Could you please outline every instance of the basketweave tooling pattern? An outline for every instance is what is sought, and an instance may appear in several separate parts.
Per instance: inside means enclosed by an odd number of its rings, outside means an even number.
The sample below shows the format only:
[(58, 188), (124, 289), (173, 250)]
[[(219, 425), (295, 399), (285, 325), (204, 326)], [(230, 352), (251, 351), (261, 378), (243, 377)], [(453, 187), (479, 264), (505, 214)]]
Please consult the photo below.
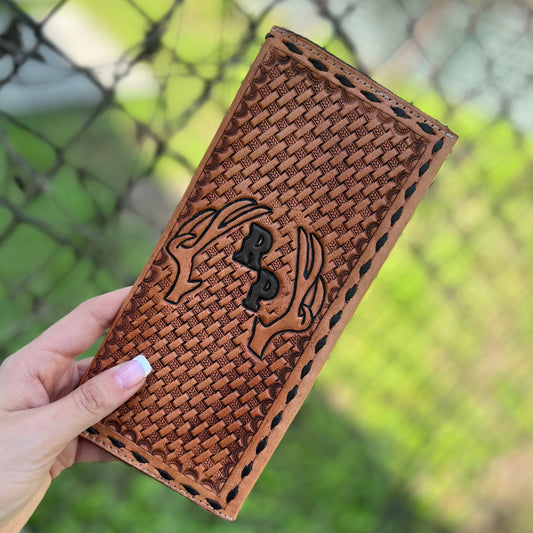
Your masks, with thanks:
[[(273, 50), (258, 68), (221, 141), (214, 150), (197, 183), (196, 194), (190, 197), (174, 226), (173, 236), (190, 217), (208, 208), (220, 209), (239, 199), (254, 198), (260, 206), (268, 206), (272, 212), (262, 215), (257, 221), (272, 232), (274, 246), (264, 258), (264, 265), (280, 278), (280, 297), (264, 303), (259, 313), (266, 321), (284, 310), (278, 308), (294, 282), (298, 226), (319, 237), (325, 257), (322, 273), (326, 289), (326, 299), (314, 324), (318, 324), (399, 192), (405, 189), (405, 181), (428, 147), (427, 135), (401, 124), (392, 112), (387, 116), (357, 94), (315, 76), (295, 58)], [(103, 423), (117, 430), (194, 481), (215, 492), (219, 492), (286, 381), (313, 330), (275, 336), (262, 359), (251, 357), (246, 347), (255, 315), (241, 306), (255, 275), (232, 260), (250, 228), (248, 223), (217, 239), (195, 259), (195, 276), (202, 280), (201, 286), (176, 305), (162, 299), (171, 286), (176, 266), (165, 249), (161, 249), (116, 329), (124, 334), (109, 337), (101, 352), (100, 369), (140, 352), (147, 356), (155, 369), (148, 386)]]

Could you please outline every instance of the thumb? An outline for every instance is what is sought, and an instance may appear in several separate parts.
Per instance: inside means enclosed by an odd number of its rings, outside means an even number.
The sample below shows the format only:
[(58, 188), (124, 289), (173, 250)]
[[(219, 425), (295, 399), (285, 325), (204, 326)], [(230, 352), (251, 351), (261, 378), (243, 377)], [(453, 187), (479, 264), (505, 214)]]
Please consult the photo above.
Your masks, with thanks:
[(62, 448), (70, 441), (79, 435), (83, 430), (104, 418), (127, 400), (144, 384), (146, 376), (151, 372), (151, 367), (145, 356), (139, 355), (133, 359), (103, 372), (84, 383), (68, 395), (45, 407), (47, 414), (46, 419), (52, 423), (53, 427), (52, 445)]

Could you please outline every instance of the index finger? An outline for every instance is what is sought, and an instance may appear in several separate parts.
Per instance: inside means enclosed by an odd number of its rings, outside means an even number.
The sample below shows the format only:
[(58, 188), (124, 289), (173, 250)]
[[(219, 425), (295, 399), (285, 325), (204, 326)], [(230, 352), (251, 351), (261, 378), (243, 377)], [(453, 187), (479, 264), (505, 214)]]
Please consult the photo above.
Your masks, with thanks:
[(124, 288), (109, 292), (82, 302), (72, 311), (46, 330), (29, 345), (34, 350), (45, 350), (69, 358), (74, 358), (89, 348), (108, 329), (120, 308), (131, 287)]

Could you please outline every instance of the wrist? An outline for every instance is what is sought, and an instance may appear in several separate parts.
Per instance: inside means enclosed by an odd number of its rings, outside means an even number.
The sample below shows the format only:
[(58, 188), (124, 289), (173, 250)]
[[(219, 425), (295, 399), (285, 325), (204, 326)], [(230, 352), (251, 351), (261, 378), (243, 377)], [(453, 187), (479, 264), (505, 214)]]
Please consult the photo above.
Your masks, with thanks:
[(16, 514), (6, 516), (5, 518), (0, 516), (0, 533), (19, 533), (31, 517), (36, 508), (43, 498), (51, 482), (51, 478), (50, 474), (47, 474), (42, 483), (31, 497), (20, 510), (13, 512)]

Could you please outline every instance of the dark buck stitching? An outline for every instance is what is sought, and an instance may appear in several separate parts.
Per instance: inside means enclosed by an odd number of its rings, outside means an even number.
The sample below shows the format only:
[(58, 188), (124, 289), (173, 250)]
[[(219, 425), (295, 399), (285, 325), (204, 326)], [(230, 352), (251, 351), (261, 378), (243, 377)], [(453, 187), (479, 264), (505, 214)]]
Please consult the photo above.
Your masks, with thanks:
[(438, 141), (437, 141), (433, 147), (432, 152), (432, 154), (434, 154), (440, 150), (443, 146), (444, 142), (444, 138), (442, 138)]
[(431, 160), (429, 160), (421, 166), (419, 170), (419, 177), (420, 177), (429, 169), (431, 162)]
[(415, 192), (417, 184), (415, 183), (414, 183), (409, 187), (407, 188), (404, 195), (406, 200)]
[(266, 447), (268, 443), (268, 436), (266, 436), (259, 442), (256, 448), (256, 455), (257, 455), (263, 451)]
[(252, 461), (242, 469), (241, 474), (241, 479), (242, 479), (250, 474), (252, 470), (253, 465), (253, 461)]
[(207, 503), (213, 508), (213, 509), (218, 510), (222, 509), (222, 505), (215, 500), (210, 498), (206, 498)]
[(391, 227), (393, 227), (400, 218), (402, 214), (403, 210), (403, 206), (402, 206), (392, 215), (391, 220)]
[[(212, 507), (217, 514), (229, 520), (233, 520), (233, 518), (221, 512), (222, 506), (214, 500), (207, 498), (205, 502), (196, 497), (200, 493), (189, 485), (176, 483), (174, 478), (167, 472), (161, 469), (156, 468), (148, 462), (148, 466), (152, 469), (156, 470), (159, 475), (175, 488), (176, 491), (188, 497), (199, 504), (204, 504), (206, 503)], [(121, 446), (114, 446), (115, 450), (113, 451), (128, 461), (131, 459), (123, 453), (120, 449), (124, 448), (136, 458), (136, 452), (128, 448), (118, 440), (111, 437), (108, 437), (111, 442), (118, 442)], [(139, 469), (153, 476), (157, 474), (153, 470), (149, 470), (141, 461), (137, 461)], [(113, 447), (109, 445), (104, 441), (96, 437), (92, 437), (94, 441), (98, 441), (106, 449), (113, 450)], [(93, 427), (94, 432), (88, 431), (88, 434), (95, 435), (100, 433)], [(235, 497), (239, 489), (234, 493)], [(250, 471), (251, 469), (251, 462), (250, 464)]]
[(328, 70), (327, 68), (320, 60), (312, 58), (308, 58), (311, 63), (320, 71), (325, 72)]
[(373, 259), (369, 259), (368, 261), (363, 264), (360, 268), (359, 273), (361, 279), (369, 270), (371, 266), (372, 260)]
[(175, 480), (175, 478), (166, 471), (162, 469), (156, 468), (161, 476), (162, 477), (167, 480)]
[(327, 341), (327, 336), (325, 336), (318, 340), (318, 341), (315, 346), (315, 354), (316, 354), (326, 345)]
[(403, 109), (401, 107), (391, 106), (392, 111), (398, 116), (402, 118), (411, 118), (409, 114)]
[(388, 239), (388, 233), (386, 233), (380, 237), (376, 243), (375, 252), (379, 251), (384, 244), (385, 244)]
[(193, 496), (198, 496), (199, 494), (199, 492), (188, 484), (182, 484), (183, 488), (190, 494)]
[(148, 463), (148, 460), (146, 459), (140, 454), (134, 451), (132, 451), (133, 456), (141, 463)]
[(331, 330), (335, 324), (339, 321), (342, 315), (342, 310), (333, 315), (333, 316), (330, 320), (329, 326)]
[(348, 302), (355, 294), (357, 290), (357, 284), (354, 284), (346, 293), (345, 298), (345, 302)]
[(339, 74), (335, 74), (335, 77), (345, 86), (351, 88), (355, 88), (355, 87), (347, 77), (343, 75)]
[(424, 122), (418, 122), (419, 127), (425, 132), (432, 135), (435, 135), (434, 129), (428, 123)]
[(381, 99), (380, 99), (372, 92), (364, 90), (361, 90), (361, 92), (368, 100), (376, 103), (380, 103), (381, 101)]
[(295, 385), (288, 393), (286, 399), (286, 404), (290, 403), (295, 397), (297, 393), (298, 389), (298, 385)]
[(293, 43), (289, 41), (283, 41), (283, 42), (287, 47), (289, 50), (299, 55), (301, 55), (303, 54), (301, 50)]
[(283, 411), (282, 411), (278, 413), (273, 419), (270, 427), (272, 431), (280, 422), (281, 422), (282, 418)]
[[(346, 68), (341, 64), (334, 61), (335, 58), (322, 55), (319, 51), (314, 49), (305, 43), (296, 40), (294, 36), (286, 32), (277, 27), (274, 31), (286, 37), (290, 41), (284, 40), (282, 41), (288, 49), (301, 56), (303, 52), (295, 45), (295, 40), (299, 46), (309, 51), (315, 56), (319, 57), (329, 64), (345, 73), (348, 77), (352, 78), (372, 91), (365, 91), (373, 95), (371, 97), (367, 96), (367, 99), (376, 98), (375, 102), (381, 102), (377, 95), (381, 96), (388, 101), (394, 104), (396, 109), (401, 109), (407, 112), (407, 108), (402, 104), (393, 99), (390, 95), (378, 90), (369, 83)], [(452, 134), (437, 126), (427, 122), (427, 118), (411, 110), (409, 110), (414, 116), (422, 121), (418, 123), (421, 128), (428, 133), (434, 134), (436, 129), (453, 141), (454, 138)], [(398, 115), (399, 112), (392, 110)], [(427, 131), (423, 126), (427, 126)]]
[(234, 499), (237, 496), (238, 492), (238, 486), (236, 486), (231, 490), (230, 490), (226, 498), (226, 503), (228, 503)]
[[(359, 282), (369, 270), (372, 262), (372, 257), (360, 267), (359, 274)], [(388, 239), (388, 232), (385, 232), (382, 236), (377, 239), (375, 250), (376, 254), (380, 250)], [(391, 216), (391, 228), (399, 220), (403, 212), (403, 205)], [(327, 335), (319, 340), (315, 346), (315, 355), (327, 344)], [(330, 320), (330, 330), (339, 321), (343, 310), (339, 310)], [(345, 299), (347, 303), (355, 294), (357, 290), (357, 283), (346, 292)], [(415, 192), (417, 185), (417, 181), (405, 190), (405, 198), (406, 200)], [(419, 168), (419, 178), (430, 168), (432, 160), (430, 159)], [(443, 147), (444, 138), (441, 139), (435, 143), (432, 149), (432, 155)], [(303, 370), (302, 375), (303, 378)]]
[[(258, 443), (256, 447), (256, 457), (265, 449), (268, 443), (270, 433)], [(280, 410), (272, 420), (270, 427), (270, 432), (277, 426), (281, 422), (284, 410)], [(241, 480), (250, 474), (252, 470), (255, 457), (254, 459), (243, 468), (241, 472)], [(288, 404), (296, 397), (298, 389), (298, 385), (295, 385), (288, 393), (286, 399), (286, 405)], [(234, 488), (229, 491), (225, 501), (228, 503), (235, 498), (238, 492), (239, 485), (237, 484)], [(302, 369), (300, 377), (301, 381), (309, 372), (312, 365), (312, 359)]]
[(125, 447), (125, 445), (121, 442), (118, 440), (114, 438), (109, 436), (108, 438), (114, 446), (120, 449)]
[(300, 379), (302, 379), (310, 372), (312, 364), (312, 360), (310, 360), (302, 369), (300, 376)]

